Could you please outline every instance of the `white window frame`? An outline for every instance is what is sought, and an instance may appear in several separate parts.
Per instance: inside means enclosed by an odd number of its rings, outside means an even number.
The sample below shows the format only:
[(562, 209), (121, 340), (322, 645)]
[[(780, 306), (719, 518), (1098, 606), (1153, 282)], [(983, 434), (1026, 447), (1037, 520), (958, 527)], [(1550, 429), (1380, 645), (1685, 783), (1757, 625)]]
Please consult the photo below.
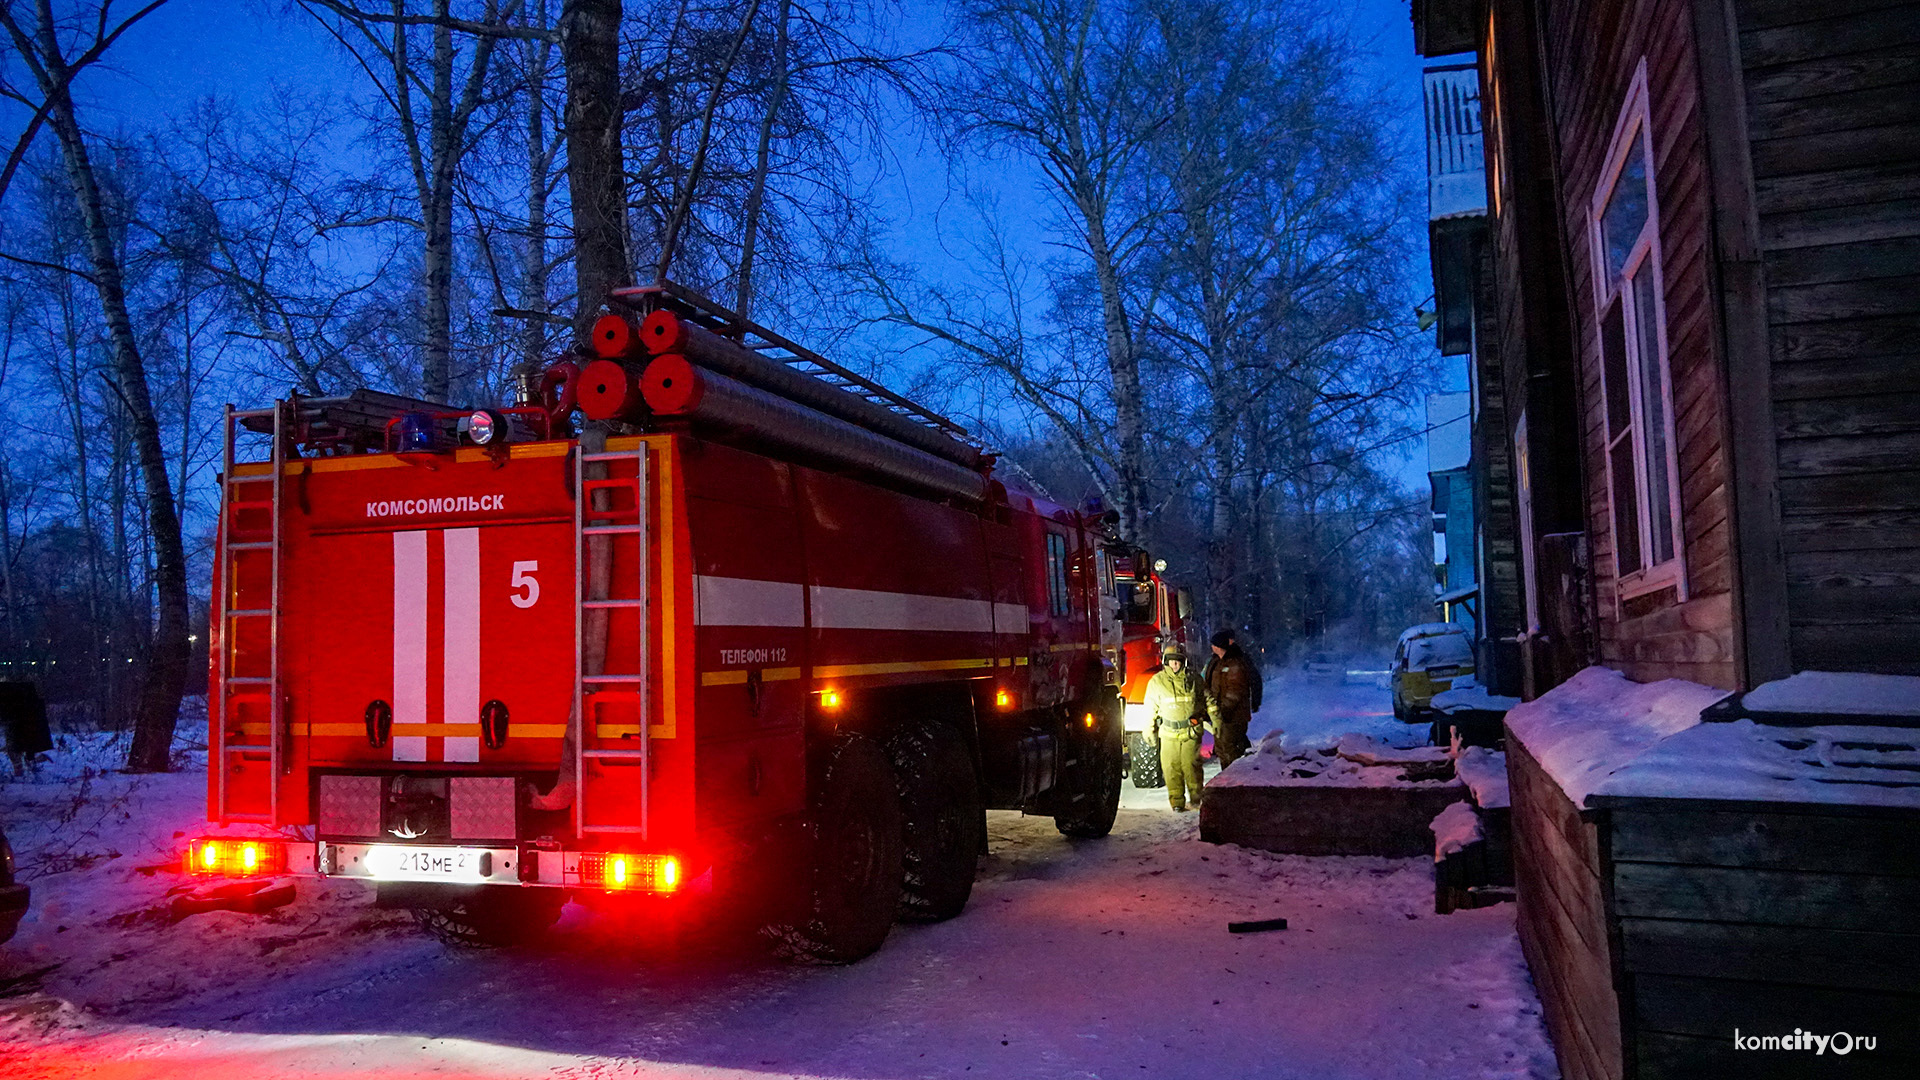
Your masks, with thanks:
[[(1646, 60), (1641, 58), (1620, 113), (1588, 213), (1588, 231), (1594, 284), (1596, 349), (1601, 385), (1602, 432), (1615, 577), (1615, 603), (1672, 586), (1682, 602), (1689, 597), (1685, 569), (1685, 533), (1678, 461), (1677, 421), (1669, 359), (1656, 178), (1658, 174), (1652, 138)], [(1647, 219), (1616, 276), (1608, 269), (1603, 217), (1636, 139), (1639, 143), (1647, 177)], [(1632, 434), (1641, 567), (1628, 575), (1620, 572), (1619, 516), (1615, 509), (1614, 448), (1622, 435)], [(1613, 432), (1608, 411), (1607, 365), (1604, 323), (1608, 309), (1616, 300), (1621, 303), (1630, 422), (1625, 432)], [(1644, 387), (1641, 320), (1647, 317), (1626, 285), (1644, 266), (1651, 275), (1660, 387)], [(1649, 475), (1652, 468), (1665, 469), (1673, 556), (1652, 565), (1654, 518), (1649, 500)], [(1650, 390), (1661, 395), (1666, 454), (1663, 462), (1648, 462), (1645, 395)]]

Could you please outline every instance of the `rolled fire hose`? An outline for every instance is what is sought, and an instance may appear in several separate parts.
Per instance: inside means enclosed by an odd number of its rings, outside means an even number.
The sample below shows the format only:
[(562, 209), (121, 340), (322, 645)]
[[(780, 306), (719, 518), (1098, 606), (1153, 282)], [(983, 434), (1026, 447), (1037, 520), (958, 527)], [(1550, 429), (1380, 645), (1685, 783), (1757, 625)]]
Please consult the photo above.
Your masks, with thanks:
[(655, 415), (688, 419), (750, 433), (755, 438), (784, 449), (825, 459), (838, 465), (902, 481), (918, 488), (979, 503), (986, 497), (987, 481), (982, 473), (698, 365), (675, 353), (655, 357), (641, 377), (641, 392)]
[[(638, 333), (639, 342), (656, 357), (680, 354), (703, 368), (852, 425), (874, 432), (938, 458), (974, 471), (983, 464), (979, 450), (851, 390), (840, 388), (681, 318), (671, 311), (657, 310), (646, 317)], [(628, 340), (622, 337), (618, 346), (625, 348)]]

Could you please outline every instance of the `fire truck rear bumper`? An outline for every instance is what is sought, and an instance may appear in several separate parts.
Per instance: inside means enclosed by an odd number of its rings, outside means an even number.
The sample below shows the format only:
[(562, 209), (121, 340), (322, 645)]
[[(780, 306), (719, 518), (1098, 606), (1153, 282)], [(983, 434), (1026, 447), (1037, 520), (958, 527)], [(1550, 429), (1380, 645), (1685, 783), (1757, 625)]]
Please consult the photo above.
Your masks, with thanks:
[(199, 840), (191, 848), (185, 864), (190, 873), (245, 877), (268, 875), (355, 879), (376, 883), (398, 882), (457, 885), (527, 885), (614, 892), (685, 894), (711, 890), (712, 869), (694, 874), (682, 857), (670, 853), (592, 852), (531, 847), (484, 847), (319, 841)]

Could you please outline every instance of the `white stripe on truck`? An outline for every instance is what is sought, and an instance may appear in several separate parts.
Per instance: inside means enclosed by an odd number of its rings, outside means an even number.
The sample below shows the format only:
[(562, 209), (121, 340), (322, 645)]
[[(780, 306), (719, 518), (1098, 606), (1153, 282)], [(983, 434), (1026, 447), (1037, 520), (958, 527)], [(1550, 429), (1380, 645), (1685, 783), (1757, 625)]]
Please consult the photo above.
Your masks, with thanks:
[(427, 723), (427, 687), (426, 683), (428, 604), (427, 532), (423, 531), (405, 531), (393, 533), (393, 717), (392, 752), (394, 761), (426, 761), (427, 737), (403, 734), (407, 726)]
[[(481, 638), (479, 564), (479, 528), (458, 528), (444, 531), (443, 724), (471, 725), (478, 721), (480, 702), (480, 658)], [(443, 743), (443, 760), (449, 762), (478, 762), (480, 741), (477, 736), (446, 736)]]

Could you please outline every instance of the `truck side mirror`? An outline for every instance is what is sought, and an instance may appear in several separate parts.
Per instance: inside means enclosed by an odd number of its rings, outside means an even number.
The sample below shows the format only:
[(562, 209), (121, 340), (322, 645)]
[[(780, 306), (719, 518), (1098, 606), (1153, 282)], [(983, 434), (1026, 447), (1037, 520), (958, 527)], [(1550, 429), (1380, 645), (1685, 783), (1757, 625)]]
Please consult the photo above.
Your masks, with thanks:
[(1178, 612), (1182, 620), (1192, 619), (1193, 614), (1193, 600), (1191, 592), (1185, 588), (1180, 588), (1177, 593), (1177, 600)]

